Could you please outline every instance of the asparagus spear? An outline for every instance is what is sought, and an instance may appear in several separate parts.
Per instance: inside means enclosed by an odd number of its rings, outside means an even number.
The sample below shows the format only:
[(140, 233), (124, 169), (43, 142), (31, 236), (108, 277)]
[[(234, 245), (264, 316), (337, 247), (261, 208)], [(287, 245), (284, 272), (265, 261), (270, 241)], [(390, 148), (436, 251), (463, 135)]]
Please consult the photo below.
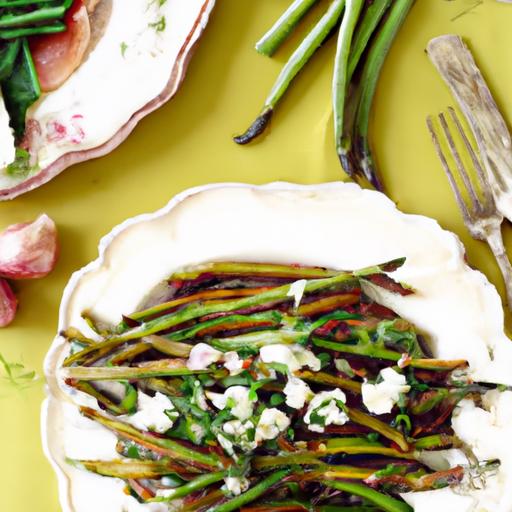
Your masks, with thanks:
[(294, 375), (299, 378), (310, 382), (344, 389), (359, 394), (361, 393), (361, 383), (353, 380), (334, 376), (324, 372), (314, 372), (306, 370), (295, 371)]
[(152, 349), (152, 344), (147, 342), (142, 342), (131, 346), (125, 349), (120, 351), (110, 358), (109, 363), (113, 365), (121, 365), (125, 363), (128, 363), (136, 357)]
[(106, 410), (112, 414), (117, 415), (127, 414), (129, 412), (128, 408), (123, 406), (123, 404), (118, 404), (116, 403), (104, 394), (99, 391), (92, 385), (88, 382), (80, 381), (72, 383), (72, 387), (90, 395), (95, 398), (98, 402), (104, 406)]
[[(338, 343), (316, 337), (312, 337), (312, 343), (317, 346), (333, 350), (333, 351), (357, 355), (398, 362), (403, 356), (403, 354), (379, 346), (371, 342), (367, 343), (360, 343), (353, 345)], [(453, 370), (458, 368), (467, 366), (467, 361), (463, 360), (447, 360), (425, 359), (407, 359), (405, 365), (414, 368), (430, 370), (444, 371)]]
[(171, 459), (165, 457), (157, 461), (151, 460), (123, 460), (102, 461), (94, 460), (82, 460), (66, 459), (68, 463), (79, 469), (85, 469), (91, 472), (104, 476), (126, 479), (152, 479), (178, 472), (183, 472), (183, 468), (173, 463)]
[(204, 274), (215, 276), (231, 275), (257, 277), (269, 277), (299, 279), (305, 278), (309, 279), (333, 277), (339, 274), (340, 271), (318, 267), (312, 267), (296, 265), (284, 265), (263, 263), (245, 262), (213, 262), (199, 265), (194, 268), (174, 273), (171, 278), (172, 281), (181, 280), (192, 280), (197, 278)]
[(202, 300), (228, 298), (238, 298), (238, 297), (255, 295), (267, 290), (269, 288), (257, 288), (253, 289), (223, 289), (207, 290), (169, 301), (135, 313), (131, 314), (129, 318), (135, 320), (142, 320), (148, 317), (154, 316), (158, 314), (188, 303)]
[(347, 407), (346, 410), (350, 420), (356, 423), (370, 428), (374, 431), (378, 433), (397, 444), (404, 452), (408, 452), (410, 448), (409, 444), (401, 432), (392, 428), (386, 423), (372, 416), (362, 412), (354, 408)]
[(343, 152), (343, 139), (344, 121), (345, 103), (348, 91), (348, 66), (351, 46), (354, 32), (364, 4), (364, 0), (347, 0), (346, 11), (339, 32), (332, 89), (333, 100), (334, 130), (336, 150), (340, 158)]
[(260, 114), (245, 133), (234, 138), (234, 141), (238, 144), (247, 144), (263, 133), (270, 121), (277, 105), (287, 90), (290, 84), (297, 75), (329, 35), (331, 31), (338, 22), (345, 4), (345, 0), (334, 0), (326, 13), (319, 21), (294, 52), (279, 75), (268, 97)]
[(290, 34), (296, 26), (313, 6), (319, 1), (317, 0), (295, 0), (275, 23), (271, 28), (256, 44), (256, 50), (260, 53), (267, 56), (272, 56)]
[(405, 467), (402, 472), (400, 466), (391, 466), (383, 470), (378, 471), (366, 479), (365, 482), (372, 487), (385, 486), (387, 490), (395, 490), (399, 492), (424, 491), (434, 489), (438, 489), (452, 485), (460, 484), (464, 476), (464, 470), (462, 466), (456, 466), (447, 470), (434, 472), (429, 474), (422, 474), (422, 472), (415, 474), (407, 474)]
[[(378, 81), (385, 59), (396, 36), (415, 0), (396, 0), (391, 7), (389, 14), (382, 28), (378, 33), (368, 55), (361, 75), (359, 96), (353, 130), (353, 134), (345, 132), (345, 136), (340, 134), (340, 143), (338, 149), (339, 158), (345, 171), (353, 178), (362, 178), (366, 180), (379, 190), (383, 189), (382, 184), (376, 170), (369, 145), (368, 134), (370, 112)], [(354, 141), (352, 145), (352, 136)]]
[(413, 512), (413, 509), (406, 503), (374, 490), (364, 485), (351, 482), (346, 482), (323, 479), (319, 482), (328, 487), (341, 491), (343, 491), (353, 495), (359, 496), (380, 507), (383, 511), (390, 512)]
[(123, 438), (128, 439), (157, 453), (178, 461), (186, 466), (190, 465), (193, 469), (198, 467), (203, 469), (210, 470), (221, 466), (221, 459), (213, 454), (206, 454), (198, 450), (194, 450), (168, 438), (159, 437), (146, 433), (140, 431), (130, 425), (121, 422), (110, 418), (90, 408), (85, 407), (81, 407), (80, 411), (84, 416), (101, 424), (118, 435)]
[(347, 81), (350, 83), (361, 57), (371, 37), (388, 8), (391, 3), (391, 0), (374, 0), (367, 8), (354, 36), (348, 63), (348, 77)]
[(226, 472), (222, 471), (223, 472), (215, 472), (198, 476), (185, 484), (170, 491), (168, 496), (164, 497), (158, 497), (147, 501), (151, 502), (167, 502), (184, 497), (194, 492), (209, 486), (221, 480), (226, 476)]
[(36, 10), (20, 13), (8, 13), (0, 16), (0, 28), (4, 28), (21, 27), (34, 24), (39, 24), (46, 21), (58, 19), (63, 17), (66, 11), (66, 7), (64, 5), (60, 6), (41, 8)]
[(222, 504), (209, 508), (207, 512), (231, 512), (238, 509), (244, 505), (253, 501), (259, 497), (281, 481), (291, 473), (291, 468), (279, 470), (271, 474), (252, 487), (247, 491), (233, 498)]
[(65, 368), (63, 374), (65, 378), (87, 381), (110, 380), (135, 380), (159, 377), (166, 377), (209, 374), (210, 370), (191, 370), (186, 367), (166, 367), (158, 362), (142, 367), (127, 367), (123, 366), (117, 367), (82, 367), (78, 366)]
[(0, 29), (0, 39), (9, 40), (29, 36), (60, 33), (65, 31), (67, 27), (63, 22), (57, 21), (53, 23), (45, 25), (36, 25), (32, 27), (21, 27)]

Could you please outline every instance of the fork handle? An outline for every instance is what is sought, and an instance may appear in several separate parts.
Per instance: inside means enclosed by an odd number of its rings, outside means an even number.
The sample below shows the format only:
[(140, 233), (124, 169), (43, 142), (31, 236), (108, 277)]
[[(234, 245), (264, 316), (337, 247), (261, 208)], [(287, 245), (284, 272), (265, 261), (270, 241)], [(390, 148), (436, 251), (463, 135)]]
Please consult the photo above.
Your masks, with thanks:
[(503, 277), (505, 285), (508, 305), (508, 308), (512, 310), (512, 266), (509, 258), (506, 252), (500, 226), (496, 226), (493, 230), (488, 231), (487, 238), (487, 242), (491, 249), (497, 262)]

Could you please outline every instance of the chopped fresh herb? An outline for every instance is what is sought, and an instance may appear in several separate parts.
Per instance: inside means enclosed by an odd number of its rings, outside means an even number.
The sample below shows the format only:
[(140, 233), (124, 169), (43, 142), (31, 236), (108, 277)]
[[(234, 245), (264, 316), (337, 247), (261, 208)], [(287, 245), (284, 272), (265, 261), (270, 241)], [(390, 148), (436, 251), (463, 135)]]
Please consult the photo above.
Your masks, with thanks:
[(37, 165), (35, 166), (31, 165), (30, 160), (31, 158), (29, 152), (23, 149), (18, 147), (15, 154), (15, 160), (7, 166), (6, 173), (10, 176), (20, 178), (25, 178), (33, 172), (38, 169)]
[(158, 32), (163, 32), (166, 28), (166, 20), (165, 16), (162, 15), (157, 21), (150, 23), (149, 22), (149, 27), (153, 28)]
[(128, 48), (128, 44), (124, 41), (120, 43), (120, 49), (122, 57), (124, 58), (127, 50)]
[(284, 395), (279, 393), (273, 393), (270, 398), (269, 404), (273, 407), (280, 405), (284, 403), (286, 399)]
[(8, 362), (0, 353), (0, 371), (0, 381), (5, 383), (18, 389), (24, 389), (29, 387), (38, 379), (36, 372), (31, 370), (27, 370), (22, 363), (12, 362)]

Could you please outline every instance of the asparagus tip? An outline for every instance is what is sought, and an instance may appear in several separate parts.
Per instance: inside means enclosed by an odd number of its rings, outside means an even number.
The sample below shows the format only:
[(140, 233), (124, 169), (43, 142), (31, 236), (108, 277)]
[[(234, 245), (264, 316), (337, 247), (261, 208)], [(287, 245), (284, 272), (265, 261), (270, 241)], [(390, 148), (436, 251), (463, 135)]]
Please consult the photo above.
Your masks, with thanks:
[(263, 56), (272, 57), (277, 49), (277, 47), (275, 47), (268, 45), (266, 39), (262, 39), (256, 43), (255, 48), (256, 51)]
[(359, 137), (355, 144), (356, 157), (358, 162), (360, 162), (360, 167), (359, 171), (361, 176), (377, 190), (383, 193), (384, 188), (379, 176), (377, 170), (374, 160), (369, 147), (368, 139), (365, 137)]
[(240, 135), (233, 138), (234, 142), (238, 144), (243, 145), (247, 144), (256, 138), (264, 132), (271, 120), (273, 113), (273, 109), (270, 107), (264, 110), (256, 119), (247, 130), (247, 131)]

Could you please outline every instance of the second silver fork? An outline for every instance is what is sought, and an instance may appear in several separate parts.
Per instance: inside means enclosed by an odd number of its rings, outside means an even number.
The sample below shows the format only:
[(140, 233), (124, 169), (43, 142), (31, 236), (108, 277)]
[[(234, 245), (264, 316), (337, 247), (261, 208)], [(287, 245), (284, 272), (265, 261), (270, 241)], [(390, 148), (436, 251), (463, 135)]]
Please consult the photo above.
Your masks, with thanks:
[(505, 283), (508, 306), (512, 311), (512, 266), (506, 252), (501, 231), (501, 227), (504, 217), (497, 210), (491, 189), (481, 164), (453, 108), (449, 106), (448, 110), (452, 120), (475, 169), (476, 173), (468, 173), (456, 145), (444, 113), (439, 114), (439, 121), (457, 170), (468, 195), (469, 201), (465, 200), (454, 174), (443, 151), (439, 138), (434, 128), (432, 117), (427, 117), (427, 124), (437, 153), (455, 196), (463, 217), (465, 225), (473, 238), (487, 242), (496, 259)]

